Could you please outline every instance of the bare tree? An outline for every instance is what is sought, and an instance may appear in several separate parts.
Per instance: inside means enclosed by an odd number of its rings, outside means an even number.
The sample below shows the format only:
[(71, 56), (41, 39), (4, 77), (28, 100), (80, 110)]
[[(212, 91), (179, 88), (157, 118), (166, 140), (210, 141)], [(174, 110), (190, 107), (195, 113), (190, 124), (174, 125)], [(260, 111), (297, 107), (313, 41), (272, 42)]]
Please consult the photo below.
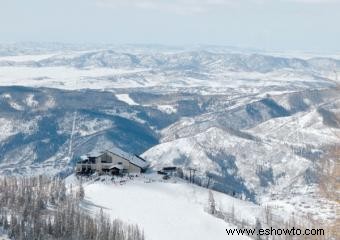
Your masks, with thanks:
[(118, 220), (111, 221), (102, 211), (98, 218), (89, 215), (79, 206), (79, 202), (84, 196), (84, 192), (81, 185), (78, 189), (76, 194), (67, 194), (65, 183), (61, 179), (45, 177), (39, 177), (20, 178), (12, 177), (0, 177), (0, 228), (4, 229), (11, 239), (22, 240), (112, 240), (144, 240), (144, 235), (137, 225), (127, 225)]

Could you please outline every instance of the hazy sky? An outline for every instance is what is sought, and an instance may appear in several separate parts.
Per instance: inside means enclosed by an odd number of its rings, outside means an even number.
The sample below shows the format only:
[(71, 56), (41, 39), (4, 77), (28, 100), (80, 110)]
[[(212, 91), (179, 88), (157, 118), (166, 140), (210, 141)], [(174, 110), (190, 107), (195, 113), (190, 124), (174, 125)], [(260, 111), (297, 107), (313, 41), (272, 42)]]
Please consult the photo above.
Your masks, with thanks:
[(77, 43), (134, 43), (178, 45), (205, 44), (237, 46), (264, 49), (288, 50), (329, 51), (340, 51), (340, 0), (0, 0), (0, 42), (42, 41), (47, 42), (51, 41)]

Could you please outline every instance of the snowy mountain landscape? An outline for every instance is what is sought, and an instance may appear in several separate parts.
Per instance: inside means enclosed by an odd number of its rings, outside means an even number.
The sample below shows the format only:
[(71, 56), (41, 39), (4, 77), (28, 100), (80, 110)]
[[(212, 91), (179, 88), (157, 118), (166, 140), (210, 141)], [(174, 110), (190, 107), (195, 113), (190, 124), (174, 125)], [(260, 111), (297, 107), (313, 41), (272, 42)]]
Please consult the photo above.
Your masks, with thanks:
[[(295, 53), (283, 55), (277, 52), (254, 51), (228, 47), (201, 46), (193, 47), (175, 47), (139, 45), (84, 45), (27, 43), (23, 44), (0, 44), (0, 177), (32, 177), (42, 175), (57, 176), (64, 179), (67, 189), (81, 185), (84, 189), (84, 196), (79, 205), (94, 216), (102, 209), (113, 219), (117, 218), (129, 224), (136, 224), (144, 231), (145, 239), (155, 240), (164, 239), (255, 239), (254, 236), (228, 236), (225, 228), (255, 227), (258, 222), (267, 227), (291, 224), (292, 219), (300, 223), (317, 224), (321, 222), (331, 226), (339, 221), (339, 199), (325, 194), (324, 183), (337, 195), (339, 190), (327, 185), (331, 177), (338, 176), (338, 156), (333, 154), (340, 142), (340, 83), (337, 77), (340, 67), (340, 56), (334, 55)], [(147, 172), (138, 176), (117, 178), (108, 176), (77, 177), (74, 172), (76, 162), (86, 153), (108, 149), (115, 146), (127, 152), (140, 155), (151, 164)], [(171, 165), (181, 169), (183, 174), (165, 179), (156, 172)], [(211, 213), (209, 195), (214, 197), (216, 212)], [(332, 239), (330, 232), (327, 239)]]

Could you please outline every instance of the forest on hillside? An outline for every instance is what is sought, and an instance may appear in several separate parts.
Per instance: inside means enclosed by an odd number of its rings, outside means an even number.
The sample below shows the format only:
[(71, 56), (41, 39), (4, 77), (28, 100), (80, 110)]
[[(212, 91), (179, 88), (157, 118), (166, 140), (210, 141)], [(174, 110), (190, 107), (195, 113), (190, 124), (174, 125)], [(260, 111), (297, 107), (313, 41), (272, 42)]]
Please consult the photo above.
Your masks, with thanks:
[(101, 210), (99, 214), (95, 216), (90, 214), (80, 207), (80, 202), (84, 197), (84, 191), (81, 185), (67, 188), (64, 181), (58, 178), (54, 178), (43, 176), (37, 177), (0, 177), (0, 230), (2, 230), (8, 235), (10, 239), (21, 240), (82, 240), (144, 240), (144, 236), (143, 232), (138, 226), (126, 224), (119, 220), (115, 220), (111, 221)]

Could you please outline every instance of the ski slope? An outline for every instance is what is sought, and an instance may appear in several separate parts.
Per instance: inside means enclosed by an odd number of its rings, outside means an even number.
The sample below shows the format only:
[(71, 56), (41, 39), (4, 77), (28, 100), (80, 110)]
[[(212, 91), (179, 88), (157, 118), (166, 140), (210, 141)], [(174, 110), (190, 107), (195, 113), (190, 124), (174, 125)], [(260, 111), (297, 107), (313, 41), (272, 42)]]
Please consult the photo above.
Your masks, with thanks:
[[(229, 239), (251, 239), (245, 236), (235, 236), (231, 237), (226, 234), (226, 228), (233, 228), (236, 227), (207, 213), (206, 209), (208, 202), (208, 192), (209, 190), (182, 182), (168, 182), (154, 181), (141, 177), (123, 184), (108, 182), (106, 184), (101, 182), (86, 184), (85, 189), (85, 200), (90, 202), (95, 206), (100, 206), (113, 218), (117, 218), (129, 223), (138, 224), (144, 231), (146, 239), (151, 240), (195, 240), (212, 239), (216, 240)], [(221, 193), (214, 192), (214, 195), (217, 207), (227, 210), (233, 206), (238, 217), (249, 220), (255, 221), (255, 216), (259, 215), (261, 211), (259, 206), (233, 198)], [(92, 207), (94, 212), (100, 210), (96, 207)]]

